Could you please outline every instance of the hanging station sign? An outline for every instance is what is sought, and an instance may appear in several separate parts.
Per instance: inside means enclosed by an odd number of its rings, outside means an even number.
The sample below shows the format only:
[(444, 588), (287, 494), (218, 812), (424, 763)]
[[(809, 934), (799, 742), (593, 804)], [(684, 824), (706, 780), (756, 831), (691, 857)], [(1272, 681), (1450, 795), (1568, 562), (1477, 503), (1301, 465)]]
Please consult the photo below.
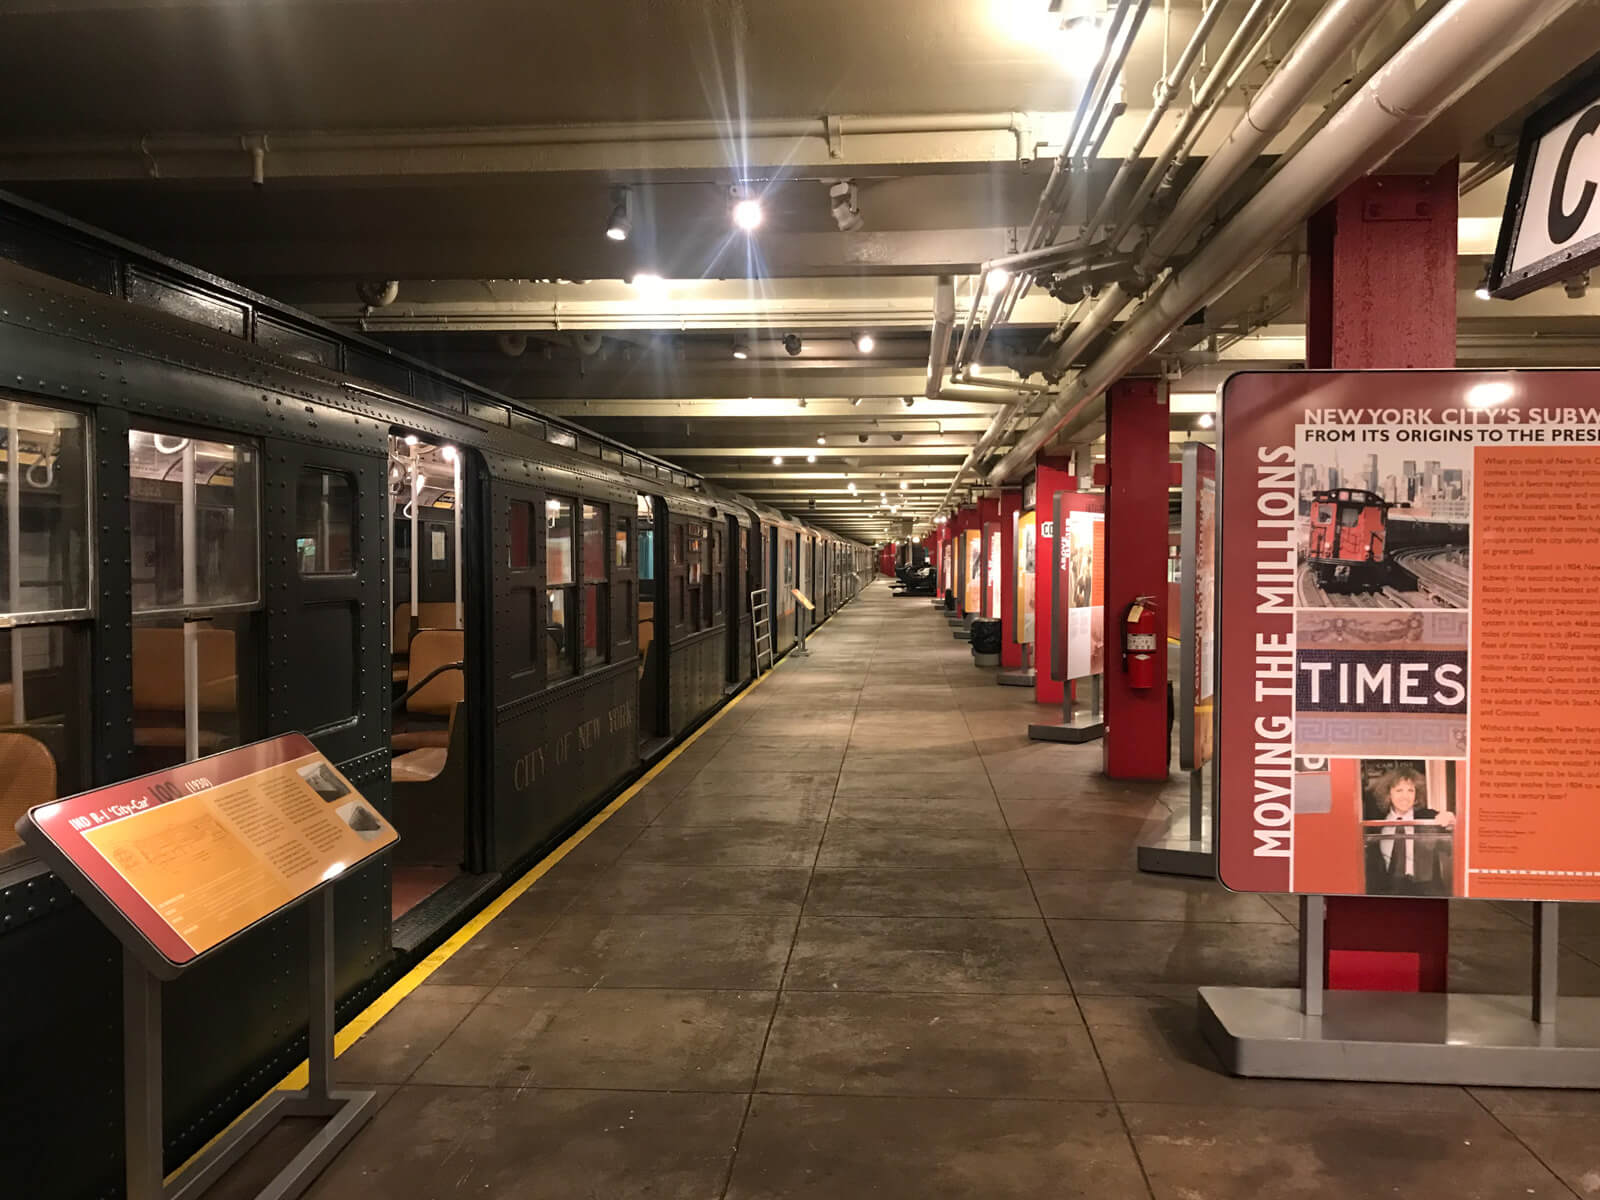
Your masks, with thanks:
[(1591, 515), (1600, 498), (1600, 403), (1600, 372), (1367, 371), (1246, 374), (1232, 377), (1221, 392), (1218, 513), (1216, 781), (1220, 878), (1240, 891), (1462, 897), (1543, 901), (1600, 899), (1600, 821), (1593, 800), (1600, 773), (1599, 629), (1589, 617), (1600, 558)]
[(1550, 284), (1573, 278), (1600, 260), (1600, 77), (1595, 77), (1545, 107), (1526, 121), (1503, 218), (1491, 280), (1491, 294), (1498, 299), (1511, 299)]

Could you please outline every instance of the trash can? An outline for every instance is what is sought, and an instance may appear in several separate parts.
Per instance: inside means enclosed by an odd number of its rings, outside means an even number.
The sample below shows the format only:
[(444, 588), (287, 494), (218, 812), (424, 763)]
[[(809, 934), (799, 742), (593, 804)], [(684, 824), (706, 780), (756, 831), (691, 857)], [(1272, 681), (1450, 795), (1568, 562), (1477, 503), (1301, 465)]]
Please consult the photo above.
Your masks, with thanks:
[(1001, 621), (996, 618), (974, 618), (971, 625), (971, 647), (975, 665), (984, 667), (999, 666), (1001, 653)]

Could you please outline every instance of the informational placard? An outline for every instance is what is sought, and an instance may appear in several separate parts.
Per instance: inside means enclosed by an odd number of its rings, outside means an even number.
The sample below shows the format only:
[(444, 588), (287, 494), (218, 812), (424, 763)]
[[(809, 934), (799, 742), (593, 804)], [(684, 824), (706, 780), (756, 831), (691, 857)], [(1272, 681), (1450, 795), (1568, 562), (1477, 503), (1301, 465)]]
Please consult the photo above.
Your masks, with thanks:
[(1600, 900), (1600, 812), (1594, 803), (1600, 772), (1600, 625), (1590, 620), (1600, 556), (1591, 515), (1600, 499), (1600, 403), (1600, 372), (1404, 372), (1238, 374), (1224, 386), (1221, 407), (1217, 785), (1221, 879), (1231, 888), (1250, 891), (1570, 900)]
[(1033, 510), (1017, 513), (1015, 519), (1016, 573), (1015, 602), (1016, 608), (1014, 625), (1015, 639), (1018, 644), (1030, 645), (1034, 642), (1036, 526), (1036, 516)]
[(1104, 514), (1067, 508), (1069, 501), (1065, 494), (1057, 494), (1054, 527), (1062, 532), (1055, 540), (1056, 562), (1052, 607), (1057, 635), (1052, 640), (1052, 678), (1070, 680), (1101, 674), (1103, 670), (1104, 596), (1100, 567), (1104, 557)]
[(965, 589), (963, 593), (963, 612), (973, 614), (981, 613), (982, 595), (982, 539), (980, 530), (966, 530), (963, 535), (963, 560), (965, 575)]
[(994, 619), (999, 619), (1001, 615), (1002, 548), (1000, 527), (996, 521), (985, 525), (985, 539), (987, 543), (985, 578), (985, 616)]
[(798, 588), (792, 588), (791, 592), (795, 599), (808, 611), (814, 611), (814, 605), (804, 593)]
[(288, 734), (34, 808), (20, 819), (16, 829), (25, 842), (158, 977), (172, 978), (191, 962), (397, 842), (397, 832), (301, 734)]
[(1180, 737), (1180, 766), (1186, 770), (1196, 770), (1212, 760), (1214, 732), (1213, 711), (1216, 614), (1215, 609), (1216, 453), (1212, 447), (1191, 441), (1183, 446), (1181, 489), (1182, 511), (1180, 589), (1181, 628), (1180, 640), (1185, 656), (1181, 667), (1179, 691)]
[(946, 542), (942, 548), (940, 570), (943, 587), (947, 590), (954, 591), (953, 549), (952, 543)]

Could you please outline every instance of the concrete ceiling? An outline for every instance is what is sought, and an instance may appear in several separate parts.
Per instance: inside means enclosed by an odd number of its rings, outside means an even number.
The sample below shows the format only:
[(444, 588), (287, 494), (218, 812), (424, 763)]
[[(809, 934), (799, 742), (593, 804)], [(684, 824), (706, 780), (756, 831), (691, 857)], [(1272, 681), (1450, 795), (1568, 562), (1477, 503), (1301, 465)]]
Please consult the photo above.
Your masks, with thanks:
[[(979, 264), (1016, 250), (1080, 101), (1097, 42), (1059, 30), (1048, 0), (590, 0), (579, 5), (482, 0), (15, 0), (0, 10), (0, 76), (28, 103), (0, 106), (0, 185), (395, 344), (770, 502), (867, 538), (936, 509), (955, 472), (1008, 394), (974, 388), (957, 399), (923, 399), (935, 275), (955, 275), (959, 312), (984, 288)], [(1505, 154), (1521, 116), (1600, 45), (1600, 15), (1582, 4), (1446, 109), (1390, 163), (1393, 169), (1430, 171), (1457, 155), (1466, 169)], [(1504, 174), (1462, 200), (1459, 307), (1462, 361), (1515, 363), (1600, 360), (1598, 302), (1544, 292), (1507, 305), (1473, 298), (1505, 194)], [(1292, 366), (1305, 354), (1297, 244), (1287, 242), (1146, 368), (1166, 372), (1175, 391), (1205, 393), (1239, 365)], [(1151, 109), (1156, 82), (1199, 20), (1199, 0), (1150, 5), (1138, 29), (1100, 156), (1079, 164), (1061, 238), (1088, 219)], [(1321, 6), (1316, 0), (1285, 0), (1280, 20), (1173, 180), (1180, 189)], [(1283, 153), (1432, 0), (1397, 0), (1348, 61), (1335, 64), (1269, 151)], [(1017, 380), (1066, 308), (1036, 287), (984, 350), (987, 378)], [(842, 233), (829, 209), (829, 183), (853, 181), (863, 227)], [(634, 235), (620, 244), (602, 236), (619, 185), (630, 188)], [(766, 220), (752, 237), (729, 226), (734, 195), (759, 196)], [(1205, 52), (1214, 61), (1253, 0), (1221, 0), (1225, 9)], [(1100, 429), (1091, 414), (1064, 434), (1091, 455)], [(397, 281), (394, 302), (371, 308), (356, 286)], [(1189, 412), (1174, 416), (1174, 437), (1208, 436)], [(1157, 124), (1150, 146), (1165, 144), (1184, 99)], [(1068, 13), (1104, 11), (1096, 0), (1065, 0)], [(880, 494), (901, 512), (878, 514)]]

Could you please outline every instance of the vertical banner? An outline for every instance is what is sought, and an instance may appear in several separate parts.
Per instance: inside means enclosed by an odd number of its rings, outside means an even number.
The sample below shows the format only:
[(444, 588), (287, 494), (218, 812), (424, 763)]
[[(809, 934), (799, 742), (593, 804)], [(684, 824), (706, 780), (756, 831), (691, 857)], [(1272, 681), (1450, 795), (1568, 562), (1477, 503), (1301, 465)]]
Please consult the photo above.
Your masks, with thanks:
[(1017, 513), (1015, 538), (1017, 575), (1015, 596), (1016, 610), (1015, 628), (1017, 643), (1025, 645), (1033, 644), (1034, 636), (1034, 579), (1036, 547), (1036, 516), (1033, 510)]
[(1594, 802), (1600, 771), (1600, 631), (1590, 619), (1600, 558), (1590, 499), (1600, 500), (1600, 407), (1582, 404), (1600, 381), (1597, 372), (1370, 371), (1237, 375), (1224, 386), (1221, 405), (1216, 760), (1221, 878), (1234, 890), (1544, 900), (1600, 900), (1600, 813)]
[(1104, 585), (1100, 564), (1104, 561), (1104, 513), (1070, 509), (1068, 497), (1063, 493), (1055, 498), (1056, 562), (1053, 574), (1053, 610), (1057, 635), (1052, 640), (1052, 677), (1065, 681), (1103, 673)]
[(1196, 770), (1212, 760), (1214, 730), (1213, 713), (1215, 631), (1216, 452), (1211, 446), (1190, 442), (1183, 447), (1181, 491), (1182, 501), (1181, 563), (1180, 573), (1182, 661), (1180, 665), (1180, 765), (1184, 770)]
[(963, 568), (965, 572), (965, 589), (963, 595), (963, 612), (971, 614), (981, 613), (982, 597), (982, 530), (972, 529), (963, 533)]

